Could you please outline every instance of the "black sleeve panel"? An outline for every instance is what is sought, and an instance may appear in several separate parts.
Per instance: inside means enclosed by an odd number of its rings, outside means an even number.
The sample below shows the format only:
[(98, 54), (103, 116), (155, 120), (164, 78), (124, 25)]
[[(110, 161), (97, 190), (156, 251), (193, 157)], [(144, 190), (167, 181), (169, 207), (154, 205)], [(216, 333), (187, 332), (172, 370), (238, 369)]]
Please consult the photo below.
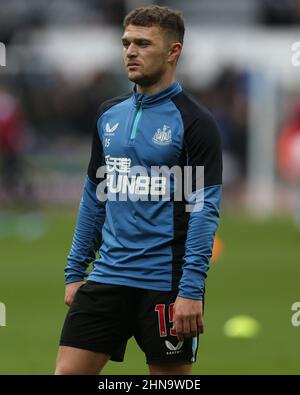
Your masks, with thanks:
[[(172, 99), (181, 114), (184, 126), (184, 144), (188, 160), (188, 165), (195, 169), (196, 166), (204, 166), (204, 187), (222, 184), (222, 150), (220, 134), (216, 123), (213, 117), (207, 109), (200, 105), (190, 96), (182, 92)], [(195, 171), (193, 171), (193, 192), (195, 189)]]
[(96, 177), (97, 170), (100, 166), (104, 165), (103, 148), (102, 143), (99, 136), (97, 126), (97, 120), (94, 129), (92, 143), (91, 154), (90, 161), (88, 166), (88, 170), (87, 174), (91, 181), (92, 181), (96, 184), (98, 184), (101, 180)]
[(98, 130), (97, 123), (102, 114), (108, 110), (115, 105), (127, 99), (132, 93), (114, 98), (104, 102), (100, 107), (97, 114), (93, 129), (93, 135), (91, 153), (90, 161), (88, 167), (88, 173), (87, 171), (88, 176), (95, 184), (99, 184), (101, 180), (100, 178), (96, 178), (97, 169), (105, 164), (105, 161), (103, 155), (103, 148), (102, 143), (99, 136)]

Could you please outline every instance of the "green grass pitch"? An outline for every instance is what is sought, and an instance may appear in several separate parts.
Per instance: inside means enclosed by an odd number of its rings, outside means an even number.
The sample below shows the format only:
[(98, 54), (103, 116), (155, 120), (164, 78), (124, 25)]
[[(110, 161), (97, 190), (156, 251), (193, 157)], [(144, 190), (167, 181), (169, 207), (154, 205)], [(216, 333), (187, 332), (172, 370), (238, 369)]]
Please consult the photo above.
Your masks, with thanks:
[[(293, 327), (291, 323), (291, 305), (300, 299), (300, 232), (292, 224), (290, 220), (283, 218), (269, 220), (265, 222), (257, 222), (241, 215), (228, 215), (223, 215), (219, 233), (224, 245), (224, 251), (219, 261), (211, 265), (207, 283), (205, 314), (205, 334), (201, 336), (197, 362), (193, 370), (193, 374), (298, 374), (300, 365), (299, 343), (300, 327)], [(0, 301), (6, 305), (6, 327), (0, 327), (0, 374), (52, 374), (54, 369), (58, 341), (61, 328), (67, 309), (63, 302), (64, 287), (63, 276), (66, 255), (69, 249), (76, 217), (76, 213), (45, 212), (41, 217), (22, 216), (21, 223), (15, 214), (1, 216), (0, 224)], [(232, 339), (224, 336), (223, 328), (225, 321), (231, 317), (240, 314), (248, 314), (260, 322), (262, 328), (257, 337), (249, 339)], [(128, 345), (124, 363), (109, 362), (103, 371), (104, 374), (147, 374), (147, 368), (142, 353), (131, 338)]]

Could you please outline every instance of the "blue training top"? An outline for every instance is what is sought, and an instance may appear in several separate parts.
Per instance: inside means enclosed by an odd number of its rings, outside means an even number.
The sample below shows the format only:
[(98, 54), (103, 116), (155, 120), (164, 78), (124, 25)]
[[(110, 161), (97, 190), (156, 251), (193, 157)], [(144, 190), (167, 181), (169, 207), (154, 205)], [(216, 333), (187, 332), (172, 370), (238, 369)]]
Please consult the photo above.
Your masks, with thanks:
[[(88, 280), (110, 284), (116, 284), (161, 291), (178, 290), (178, 296), (198, 300), (202, 300), (205, 290), (205, 280), (211, 257), (214, 237), (219, 221), (219, 210), (222, 188), (222, 157), (219, 131), (210, 113), (183, 90), (178, 82), (174, 83), (154, 95), (145, 95), (137, 93), (135, 88), (130, 94), (103, 102), (99, 112), (93, 138), (91, 157), (84, 185), (72, 246), (65, 271), (66, 283), (81, 281), (87, 276), (87, 266), (94, 261), (92, 272), (88, 275)], [(188, 185), (186, 196), (179, 200), (175, 193), (181, 185)], [(204, 181), (197, 175), (196, 170), (200, 166), (204, 166)], [(183, 172), (176, 175), (171, 171), (174, 166)], [(185, 166), (191, 166), (192, 174), (185, 173)]]

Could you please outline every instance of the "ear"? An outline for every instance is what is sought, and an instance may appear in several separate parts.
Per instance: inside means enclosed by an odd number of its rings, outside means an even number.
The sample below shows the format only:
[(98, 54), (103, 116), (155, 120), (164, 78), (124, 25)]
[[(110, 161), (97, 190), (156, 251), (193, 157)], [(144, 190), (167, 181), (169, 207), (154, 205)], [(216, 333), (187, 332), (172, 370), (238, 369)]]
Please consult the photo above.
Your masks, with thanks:
[(174, 43), (172, 43), (169, 50), (168, 57), (169, 62), (177, 62), (182, 50), (182, 44), (178, 42)]

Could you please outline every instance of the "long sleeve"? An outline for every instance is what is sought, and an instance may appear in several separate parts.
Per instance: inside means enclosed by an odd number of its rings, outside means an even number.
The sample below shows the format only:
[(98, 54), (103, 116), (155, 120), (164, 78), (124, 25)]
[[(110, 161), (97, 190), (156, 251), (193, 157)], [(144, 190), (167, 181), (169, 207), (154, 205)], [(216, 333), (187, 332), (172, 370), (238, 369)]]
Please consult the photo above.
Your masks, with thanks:
[(85, 179), (82, 197), (80, 202), (76, 226), (73, 238), (72, 246), (69, 254), (67, 258), (67, 265), (65, 268), (65, 282), (69, 283), (83, 280), (87, 275), (87, 269), (90, 263), (95, 260), (96, 253), (100, 246), (102, 238), (101, 234), (102, 228), (105, 218), (105, 203), (99, 201), (96, 194), (97, 187), (101, 179), (96, 178), (97, 168), (103, 164), (103, 151), (102, 144), (99, 137), (97, 127), (95, 127), (93, 138), (91, 157), (88, 169), (88, 173)]
[[(192, 167), (193, 172), (192, 183), (192, 192), (189, 197), (188, 201), (192, 208), (189, 216), (187, 237), (185, 247), (185, 252), (182, 276), (179, 285), (179, 296), (191, 299), (199, 300), (203, 299), (205, 288), (205, 281), (209, 267), (209, 263), (212, 253), (214, 237), (219, 223), (219, 213), (222, 191), (222, 160), (221, 143), (218, 129), (213, 119), (210, 114), (206, 113), (201, 117), (194, 120), (188, 127), (185, 132), (185, 141), (187, 156), (187, 164)], [(204, 166), (204, 183), (202, 188), (197, 189), (196, 176), (196, 166)]]

